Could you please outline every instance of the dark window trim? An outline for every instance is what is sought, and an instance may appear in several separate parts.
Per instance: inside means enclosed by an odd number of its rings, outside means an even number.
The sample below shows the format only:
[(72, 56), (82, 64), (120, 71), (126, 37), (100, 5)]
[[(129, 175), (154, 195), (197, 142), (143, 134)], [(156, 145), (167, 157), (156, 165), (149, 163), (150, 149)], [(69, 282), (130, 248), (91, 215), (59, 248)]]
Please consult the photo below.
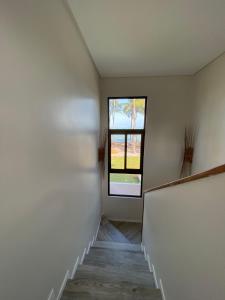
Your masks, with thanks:
[[(108, 172), (111, 173), (121, 173), (134, 174), (142, 174), (143, 172), (143, 165), (144, 145), (144, 140), (145, 130), (142, 130), (141, 133), (139, 129), (138, 133), (137, 133), (132, 130), (120, 130), (115, 133), (114, 130), (109, 130), (108, 133), (108, 137), (109, 145), (108, 149), (112, 149), (111, 148), (111, 136), (115, 134), (118, 134), (125, 135), (125, 142), (124, 161), (124, 169), (119, 169), (111, 168), (111, 163), (110, 150), (108, 152)], [(127, 151), (127, 135), (131, 135), (133, 134), (137, 134), (141, 135), (141, 143), (140, 164), (140, 168), (138, 169), (134, 169), (128, 168), (126, 167)]]
[[(135, 198), (142, 198), (143, 194), (143, 175), (144, 153), (145, 134), (146, 122), (147, 100), (147, 96), (122, 96), (120, 97), (108, 97), (108, 196), (118, 197)], [(109, 103), (110, 99), (145, 99), (144, 123), (144, 128), (142, 129), (110, 129)], [(114, 194), (110, 194), (110, 173), (133, 174), (140, 174), (141, 176), (141, 191), (140, 195), (134, 195)], [(127, 150), (127, 135), (129, 134), (140, 134), (142, 135), (141, 140), (141, 154), (140, 169), (128, 169), (126, 168)], [(113, 134), (124, 134), (125, 136), (125, 157), (124, 161), (125, 167), (124, 169), (112, 169), (111, 166), (111, 135)]]

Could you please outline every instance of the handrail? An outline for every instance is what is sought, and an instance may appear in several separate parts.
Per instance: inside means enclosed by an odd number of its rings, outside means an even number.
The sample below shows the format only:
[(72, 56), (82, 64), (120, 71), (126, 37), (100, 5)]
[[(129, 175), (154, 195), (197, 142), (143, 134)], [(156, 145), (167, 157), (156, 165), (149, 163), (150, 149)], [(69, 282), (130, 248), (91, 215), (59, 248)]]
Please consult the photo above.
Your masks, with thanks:
[(179, 185), (188, 182), (193, 181), (207, 177), (219, 174), (225, 172), (225, 164), (224, 164), (214, 168), (186, 177), (161, 185), (148, 189), (144, 190), (144, 193), (150, 192), (162, 189), (169, 187)]

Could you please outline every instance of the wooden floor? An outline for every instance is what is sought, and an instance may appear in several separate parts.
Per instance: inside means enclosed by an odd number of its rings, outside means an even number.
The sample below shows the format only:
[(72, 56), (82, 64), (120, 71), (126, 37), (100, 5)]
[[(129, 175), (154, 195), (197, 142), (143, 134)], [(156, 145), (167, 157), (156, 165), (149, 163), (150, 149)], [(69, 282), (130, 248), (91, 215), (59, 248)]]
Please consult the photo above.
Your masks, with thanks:
[(127, 222), (121, 222), (111, 221), (112, 224), (128, 239), (130, 243), (134, 243), (139, 244), (141, 243), (141, 238), (142, 232), (141, 234), (142, 229), (142, 225), (141, 223)]
[(98, 235), (97, 240), (102, 241), (116, 242), (121, 243), (125, 243), (140, 244), (141, 242), (141, 235), (142, 225), (141, 223), (125, 222), (112, 221), (105, 219), (103, 219), (101, 223), (100, 229)]
[(149, 272), (148, 265), (141, 250), (140, 241), (140, 227), (116, 222), (111, 222), (103, 218), (100, 228), (97, 240), (84, 260), (83, 264), (79, 266), (74, 279), (68, 281), (62, 296), (61, 300), (146, 300), (162, 300), (161, 294), (160, 290), (155, 288), (153, 274)]

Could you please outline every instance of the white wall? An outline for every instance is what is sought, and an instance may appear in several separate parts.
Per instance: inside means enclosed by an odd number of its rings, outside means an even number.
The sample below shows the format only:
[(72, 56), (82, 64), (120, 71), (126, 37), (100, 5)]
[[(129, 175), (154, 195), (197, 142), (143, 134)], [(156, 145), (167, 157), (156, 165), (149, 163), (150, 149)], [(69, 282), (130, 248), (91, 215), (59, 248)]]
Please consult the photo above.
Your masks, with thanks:
[[(184, 129), (185, 125), (190, 125), (191, 121), (191, 113), (193, 101), (193, 82), (191, 76), (179, 76), (175, 77), (151, 77), (104, 79), (101, 80), (101, 128), (103, 133), (107, 128), (107, 97), (119, 96), (123, 97), (128, 96), (148, 96), (145, 148), (144, 167), (144, 189), (178, 178), (181, 165), (184, 134)], [(107, 184), (107, 169), (103, 183), (103, 212), (108, 216), (115, 219), (141, 220), (142, 214), (142, 200), (129, 198), (108, 197)]]
[(225, 299), (225, 287), (224, 283), (225, 273), (225, 235), (224, 231), (225, 225), (225, 211), (224, 190), (225, 174), (222, 174), (192, 182), (164, 189), (146, 194), (145, 201), (144, 228), (143, 238), (147, 251), (150, 255), (151, 263), (154, 265), (158, 281), (161, 279), (163, 284), (166, 300), (198, 300), (202, 299), (207, 300), (220, 300)]
[(99, 178), (98, 174), (97, 155), (99, 128), (99, 107), (98, 76), (76, 27), (63, 1), (57, 0), (38, 1), (34, 0), (0, 0), (0, 158), (0, 299), (9, 300), (46, 300), (52, 287), (57, 293), (66, 271), (71, 268), (96, 230), (100, 212)]
[[(147, 194), (145, 200), (144, 231), (144, 243), (149, 254), (151, 262), (154, 265), (159, 283), (162, 279), (166, 300), (197, 300), (201, 299), (210, 300), (218, 300), (225, 299), (225, 290), (224, 285), (225, 271), (224, 267), (225, 263), (224, 255), (225, 251), (225, 237), (224, 233), (225, 223), (224, 183), (225, 175), (222, 174), (186, 184), (153, 192)], [(196, 127), (196, 137), (193, 167), (193, 174), (225, 163), (225, 144), (224, 140), (225, 128), (225, 86), (224, 82), (225, 74), (225, 54), (193, 76), (194, 90), (193, 123)]]
[(224, 54), (211, 64), (207, 66), (194, 77), (196, 92), (196, 108), (195, 106), (196, 121), (198, 128), (198, 134), (196, 138), (195, 153), (194, 155), (193, 170), (195, 172), (211, 168), (218, 165), (225, 163), (225, 141), (224, 137), (225, 133), (225, 54)]

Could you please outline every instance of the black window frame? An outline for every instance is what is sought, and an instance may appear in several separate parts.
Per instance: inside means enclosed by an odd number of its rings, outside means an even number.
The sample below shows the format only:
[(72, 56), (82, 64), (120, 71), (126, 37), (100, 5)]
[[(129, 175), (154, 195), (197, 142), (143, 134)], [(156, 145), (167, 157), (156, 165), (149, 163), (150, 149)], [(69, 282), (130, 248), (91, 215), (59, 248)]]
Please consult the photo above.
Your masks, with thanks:
[[(143, 175), (144, 153), (145, 131), (146, 126), (146, 122), (147, 100), (147, 96), (123, 96), (119, 97), (108, 97), (108, 196), (116, 197), (137, 198), (142, 198), (143, 194)], [(144, 121), (144, 125), (143, 129), (110, 129), (110, 120), (109, 107), (109, 103), (111, 99), (144, 99), (145, 101)], [(140, 195), (136, 195), (114, 194), (110, 194), (110, 174), (113, 174), (111, 173), (132, 174), (140, 174), (141, 176), (141, 191)], [(140, 168), (138, 169), (131, 169), (126, 167), (127, 153), (127, 135), (129, 135), (130, 134), (140, 134), (141, 136), (141, 140), (140, 163)], [(111, 135), (114, 135), (117, 134), (125, 135), (125, 140), (124, 163), (124, 169), (112, 169), (111, 166)]]

